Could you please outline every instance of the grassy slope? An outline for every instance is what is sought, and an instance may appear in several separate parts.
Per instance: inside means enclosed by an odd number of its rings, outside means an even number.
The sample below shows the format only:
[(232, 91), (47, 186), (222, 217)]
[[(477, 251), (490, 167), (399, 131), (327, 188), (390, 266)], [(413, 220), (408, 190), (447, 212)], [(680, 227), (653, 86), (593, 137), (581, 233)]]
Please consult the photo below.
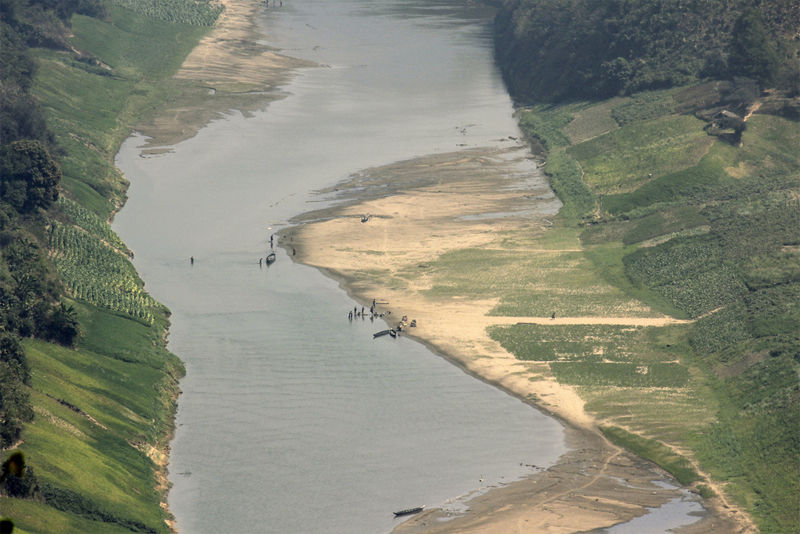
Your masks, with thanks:
[[(41, 485), (54, 484), (60, 494), (46, 503), (3, 498), (1, 510), (15, 521), (15, 532), (167, 532), (166, 516), (159, 504), (166, 487), (157, 485), (155, 458), (170, 432), (178, 379), (184, 371), (179, 360), (164, 349), (163, 337), (168, 311), (149, 300), (153, 321), (127, 315), (117, 296), (132, 291), (141, 296), (141, 281), (133, 274), (126, 283), (135, 287), (118, 288), (98, 298), (100, 307), (81, 300), (64, 300), (75, 309), (84, 334), (76, 351), (29, 339), (24, 346), (34, 374), (30, 393), (37, 417), (24, 431), (22, 449)], [(125, 253), (125, 247), (103, 222), (123, 203), (126, 183), (113, 164), (114, 156), (135, 123), (181, 89), (165, 78), (175, 72), (189, 51), (209, 29), (157, 21), (111, 6), (112, 24), (76, 15), (73, 20), (74, 47), (102, 61), (106, 68), (77, 62), (71, 53), (43, 50), (34, 51), (41, 67), (35, 81), (35, 93), (62, 148), (63, 193), (90, 211), (61, 202), (51, 213), (58, 221), (83, 227), (98, 247), (110, 242)], [(107, 272), (83, 281), (86, 288), (117, 287), (122, 275)], [(66, 246), (66, 252), (77, 255), (77, 262), (91, 262), (93, 258), (81, 258), (82, 251)], [(133, 270), (129, 263), (121, 268), (125, 273)]]
[(208, 29), (154, 20), (111, 6), (113, 25), (87, 17), (76, 15), (73, 19), (73, 46), (103, 62), (110, 70), (99, 67), (88, 69), (74, 59), (71, 53), (43, 50), (37, 50), (41, 73), (36, 78), (35, 94), (45, 109), (48, 122), (66, 153), (60, 161), (64, 175), (63, 185), (68, 195), (106, 219), (124, 200), (125, 182), (113, 164), (113, 159), (121, 143), (129, 134), (134, 124), (151, 113), (161, 102), (174, 97), (179, 88), (164, 78), (177, 70), (185, 57)]
[[(704, 134), (702, 122), (689, 115), (675, 115), (681, 101), (709, 98), (707, 89), (650, 93), (595, 104), (583, 103), (530, 109), (520, 120), (527, 133), (550, 148), (547, 170), (565, 207), (560, 214), (560, 227), (533, 239), (538, 246), (548, 241), (547, 233), (572, 236), (570, 248), (583, 252), (554, 252), (548, 261), (529, 259), (529, 278), (563, 281), (572, 291), (545, 286), (508, 288), (494, 314), (509, 315), (524, 312), (545, 316), (551, 308), (563, 315), (605, 313), (612, 288), (625, 298), (634, 298), (663, 313), (680, 318), (702, 318), (691, 324), (631, 329), (609, 326), (512, 326), (492, 329), (491, 335), (523, 360), (546, 362), (560, 382), (576, 385), (612, 439), (663, 465), (686, 483), (698, 480), (687, 460), (694, 462), (755, 518), (763, 532), (796, 532), (800, 528), (797, 491), (800, 486), (800, 390), (797, 374), (800, 369), (800, 250), (800, 153), (800, 127), (797, 122), (770, 115), (752, 115), (740, 147)], [(598, 223), (583, 228), (577, 224), (586, 212)], [(680, 454), (677, 459), (665, 455), (664, 443)], [(709, 496), (708, 486), (699, 485), (701, 492)], [(550, 292), (546, 304), (538, 294)]]

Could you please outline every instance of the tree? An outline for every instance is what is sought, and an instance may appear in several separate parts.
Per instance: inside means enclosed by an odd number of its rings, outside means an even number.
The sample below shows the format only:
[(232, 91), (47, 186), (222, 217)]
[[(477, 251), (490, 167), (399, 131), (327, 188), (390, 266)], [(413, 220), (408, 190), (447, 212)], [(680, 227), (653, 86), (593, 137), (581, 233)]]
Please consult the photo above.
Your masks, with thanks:
[(37, 208), (47, 208), (57, 199), (61, 175), (61, 171), (59, 167), (52, 159), (43, 144), (35, 140), (20, 140), (10, 144), (4, 151), (0, 168), (0, 198), (21, 213), (30, 212)]
[(762, 22), (760, 14), (756, 9), (746, 8), (734, 24), (729, 51), (729, 75), (734, 76), (747, 77), (756, 80), (762, 88), (773, 83), (781, 63), (774, 44)]

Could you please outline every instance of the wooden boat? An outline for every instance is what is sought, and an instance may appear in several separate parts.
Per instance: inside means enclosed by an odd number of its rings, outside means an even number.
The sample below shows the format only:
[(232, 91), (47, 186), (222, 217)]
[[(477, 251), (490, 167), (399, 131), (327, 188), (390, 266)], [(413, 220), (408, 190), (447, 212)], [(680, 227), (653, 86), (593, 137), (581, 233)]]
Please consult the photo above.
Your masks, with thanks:
[(384, 330), (373, 334), (374, 339), (375, 338), (391, 334), (392, 332), (392, 330)]
[(266, 264), (269, 265), (275, 262), (276, 261), (276, 257), (275, 253), (270, 253), (266, 258)]
[(425, 508), (425, 504), (421, 506), (407, 509), (394, 512), (393, 512), (396, 517), (399, 516), (414, 514), (421, 512)]

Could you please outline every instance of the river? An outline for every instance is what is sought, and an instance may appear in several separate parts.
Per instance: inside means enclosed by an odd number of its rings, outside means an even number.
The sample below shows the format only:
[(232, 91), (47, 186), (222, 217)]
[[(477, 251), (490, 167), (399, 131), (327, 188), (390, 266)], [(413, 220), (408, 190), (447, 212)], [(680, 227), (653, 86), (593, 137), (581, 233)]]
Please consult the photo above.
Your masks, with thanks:
[(334, 281), (278, 252), (278, 261), (270, 267), (258, 266), (269, 247), (269, 237), (292, 217), (320, 206), (316, 190), (331, 186), (362, 169), (415, 157), (477, 147), (500, 147), (510, 136), (519, 137), (511, 102), (493, 62), (489, 7), (459, 1), (389, 0), (285, 0), (282, 6), (265, 8), (259, 20), (265, 44), (326, 66), (303, 70), (283, 89), (287, 96), (248, 118), (234, 111), (161, 156), (142, 156), (142, 137), (128, 139), (116, 161), (131, 183), (128, 204), (117, 216), (113, 227), (136, 253), (135, 264), (150, 293), (173, 311), (169, 348), (186, 363), (171, 455), (169, 504), (183, 533), (387, 533), (398, 523), (391, 511), (419, 505), (439, 506), (456, 497), (519, 478), (557, 460), (566, 450), (560, 424), (508, 395), (473, 378), (409, 339), (371, 338), (384, 324), (367, 320), (348, 322), (347, 313), (355, 304)]

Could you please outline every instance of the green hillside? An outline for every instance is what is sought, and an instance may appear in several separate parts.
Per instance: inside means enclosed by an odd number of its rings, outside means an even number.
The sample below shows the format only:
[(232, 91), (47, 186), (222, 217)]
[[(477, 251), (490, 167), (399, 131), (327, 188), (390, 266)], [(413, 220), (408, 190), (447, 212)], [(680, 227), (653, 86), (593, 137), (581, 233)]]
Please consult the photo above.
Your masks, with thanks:
[(0, 87), (2, 136), (0, 202), (0, 412), (4, 420), (0, 439), (5, 463), (0, 496), (0, 511), (15, 524), (14, 532), (44, 533), (103, 532), (170, 532), (161, 503), (169, 486), (162, 468), (172, 429), (178, 380), (184, 372), (181, 362), (164, 348), (169, 311), (149, 296), (128, 258), (132, 253), (111, 229), (107, 220), (124, 203), (127, 184), (113, 164), (115, 154), (135, 124), (180, 89), (168, 80), (221, 12), (220, 4), (174, 0), (149, 4), (136, 2), (10, 0), (2, 5), (3, 60)]
[[(596, 272), (626, 294), (676, 318), (692, 320), (688, 324), (623, 331), (610, 327), (544, 327), (524, 326), (495, 328), (492, 335), (520, 359), (547, 362), (558, 381), (576, 386), (611, 439), (656, 462), (708, 497), (715, 486), (754, 517), (762, 532), (787, 533), (800, 531), (800, 379), (800, 128), (797, 98), (773, 90), (736, 109), (754, 111), (740, 131), (717, 127), (718, 111), (728, 108), (729, 81), (708, 83), (599, 101), (580, 101), (557, 105), (540, 104), (520, 111), (520, 122), (529, 137), (548, 149), (546, 171), (563, 205), (559, 221), (566, 232), (573, 228)], [(664, 451), (681, 451), (682, 461), (664, 460)], [(555, 309), (568, 308), (573, 296), (549, 306)]]
[(800, 8), (794, 0), (503, 0), (496, 24), (496, 53), (512, 95), (519, 100), (536, 102), (583, 98), (603, 98), (645, 90), (685, 85), (706, 78), (748, 77), (757, 80), (761, 85), (798, 91), (800, 87), (800, 63), (798, 59)]

